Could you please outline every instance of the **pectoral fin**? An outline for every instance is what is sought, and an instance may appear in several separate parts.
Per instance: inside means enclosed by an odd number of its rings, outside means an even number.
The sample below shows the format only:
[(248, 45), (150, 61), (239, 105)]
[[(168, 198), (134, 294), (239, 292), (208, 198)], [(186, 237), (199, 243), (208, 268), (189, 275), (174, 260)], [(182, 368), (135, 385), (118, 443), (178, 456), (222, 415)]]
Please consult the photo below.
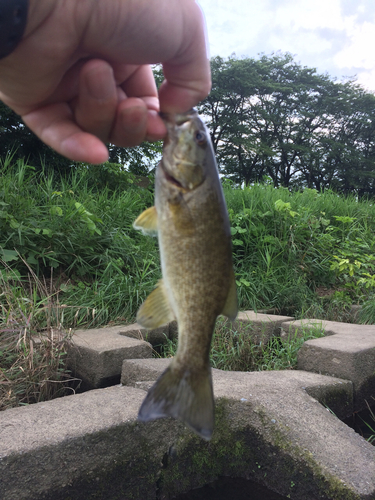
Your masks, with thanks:
[(232, 268), (230, 283), (230, 287), (229, 291), (225, 305), (221, 314), (228, 317), (232, 321), (234, 321), (237, 315), (238, 310), (237, 299), (236, 286), (234, 273)]
[(169, 322), (175, 319), (173, 312), (170, 306), (167, 294), (163, 280), (160, 280), (157, 287), (147, 298), (138, 311), (136, 321), (142, 326), (146, 328), (156, 328)]
[(133, 224), (133, 227), (138, 230), (141, 230), (144, 234), (153, 236), (157, 235), (158, 227), (157, 218), (157, 214), (155, 206), (154, 206), (147, 209), (139, 215)]

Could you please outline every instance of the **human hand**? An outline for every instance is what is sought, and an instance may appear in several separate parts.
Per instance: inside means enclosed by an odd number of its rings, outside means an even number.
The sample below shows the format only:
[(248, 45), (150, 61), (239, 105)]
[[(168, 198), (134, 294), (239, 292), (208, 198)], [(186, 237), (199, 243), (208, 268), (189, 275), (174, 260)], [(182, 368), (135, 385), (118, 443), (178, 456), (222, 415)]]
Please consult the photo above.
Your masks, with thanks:
[[(134, 146), (145, 140), (157, 140), (164, 137), (166, 129), (158, 114), (159, 108), (165, 112), (183, 112), (195, 105), (208, 94), (210, 87), (210, 73), (205, 44), (203, 19), (199, 8), (193, 0), (160, 0), (153, 2), (146, 0), (108, 0), (104, 2), (85, 0), (70, 2), (62, 0), (30, 0), (28, 20), (24, 36), (14, 52), (0, 61), (0, 99), (21, 116), (27, 126), (47, 144), (63, 155), (73, 160), (99, 164), (107, 160), (108, 152), (105, 143), (110, 142), (118, 146)], [(162, 63), (165, 79), (158, 94), (150, 64)]]

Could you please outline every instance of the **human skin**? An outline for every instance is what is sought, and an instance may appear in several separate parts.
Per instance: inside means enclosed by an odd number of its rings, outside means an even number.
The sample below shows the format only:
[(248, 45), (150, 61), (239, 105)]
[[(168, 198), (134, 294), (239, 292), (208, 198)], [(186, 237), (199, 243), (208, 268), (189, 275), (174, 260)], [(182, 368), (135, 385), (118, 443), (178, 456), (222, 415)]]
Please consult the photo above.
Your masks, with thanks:
[[(15, 50), (0, 62), (0, 99), (20, 115), (27, 126), (42, 140), (61, 154), (73, 160), (92, 163), (102, 163), (108, 159), (107, 142), (124, 147), (135, 146), (145, 140), (158, 140), (165, 136), (166, 128), (158, 114), (159, 110), (169, 113), (183, 112), (195, 105), (208, 94), (211, 85), (209, 63), (207, 56), (203, 15), (194, 0), (67, 0), (30, 0), (27, 26), (23, 38)], [(162, 63), (165, 79), (158, 93), (150, 64)]]

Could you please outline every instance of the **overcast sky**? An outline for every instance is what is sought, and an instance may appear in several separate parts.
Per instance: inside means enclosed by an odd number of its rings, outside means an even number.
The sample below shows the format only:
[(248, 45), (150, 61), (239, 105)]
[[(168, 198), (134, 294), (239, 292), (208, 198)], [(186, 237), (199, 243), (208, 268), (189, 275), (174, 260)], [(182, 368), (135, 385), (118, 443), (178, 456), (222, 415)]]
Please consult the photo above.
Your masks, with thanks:
[(298, 63), (304, 66), (317, 68), (318, 73), (327, 73), (332, 77), (339, 78), (357, 76), (357, 81), (368, 90), (375, 92), (375, 0), (202, 0), (198, 0), (205, 14), (210, 48), (210, 57), (217, 55), (227, 57), (233, 53), (238, 57), (248, 57), (257, 58), (259, 53), (270, 54), (277, 51), (290, 52)]

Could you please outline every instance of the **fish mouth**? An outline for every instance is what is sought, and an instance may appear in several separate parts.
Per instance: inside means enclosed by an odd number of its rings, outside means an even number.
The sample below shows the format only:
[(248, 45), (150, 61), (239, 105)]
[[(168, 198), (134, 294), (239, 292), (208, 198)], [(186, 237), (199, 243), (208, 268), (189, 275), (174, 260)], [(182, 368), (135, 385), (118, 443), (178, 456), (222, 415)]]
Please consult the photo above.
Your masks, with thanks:
[(170, 174), (168, 172), (165, 168), (163, 164), (161, 162), (162, 171), (167, 181), (181, 189), (184, 189), (184, 186), (174, 177)]

